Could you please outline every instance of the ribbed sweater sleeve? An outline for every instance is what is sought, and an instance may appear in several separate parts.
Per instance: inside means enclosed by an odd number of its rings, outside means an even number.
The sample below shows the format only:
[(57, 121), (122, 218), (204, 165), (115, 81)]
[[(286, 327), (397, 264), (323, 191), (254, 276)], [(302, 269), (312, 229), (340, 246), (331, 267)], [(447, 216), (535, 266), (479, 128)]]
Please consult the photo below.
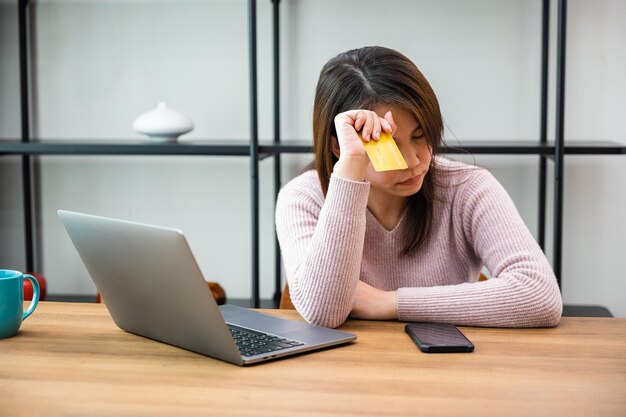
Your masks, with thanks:
[[(562, 300), (554, 274), (544, 254), (526, 227), (508, 194), (492, 175), (484, 170), (476, 170), (458, 192), (451, 208), (455, 243), (467, 246), (484, 264), (491, 273), (493, 278), (483, 282), (467, 283), (426, 287), (400, 288), (397, 294), (399, 319), (405, 321), (426, 321), (445, 322), (463, 325), (502, 327), (532, 327), (553, 326), (559, 323), (562, 311)], [(442, 256), (446, 248), (440, 245), (436, 249), (437, 255)]]
[[(367, 209), (370, 184), (331, 177), (327, 196), (323, 195), (317, 174), (313, 171), (306, 172), (293, 180), (280, 191), (276, 207), (276, 228), (293, 303), (300, 314), (309, 322), (329, 327), (340, 326), (349, 315), (355, 303), (356, 287), (359, 279), (381, 290), (397, 290), (398, 319), (404, 321), (430, 321), (489, 327), (539, 327), (557, 325), (562, 312), (562, 300), (554, 274), (545, 256), (526, 227), (507, 192), (488, 171), (441, 159), (437, 162), (445, 172), (452, 173), (438, 191), (432, 232), (426, 243), (413, 255), (404, 256), (403, 226), (409, 214), (400, 219), (395, 230), (386, 230)], [(485, 282), (476, 282), (478, 272), (484, 264), (493, 277)]]
[(320, 181), (310, 172), (297, 179), (303, 183), (301, 187), (287, 187), (280, 191), (276, 206), (276, 228), (281, 248), (292, 301), (297, 310), (308, 322), (327, 327), (338, 327), (345, 321), (354, 306), (356, 286), (359, 278), (366, 224), (365, 216), (369, 191), (369, 183), (346, 180), (331, 176), (328, 190), (325, 200), (320, 194), (305, 192), (316, 188)]

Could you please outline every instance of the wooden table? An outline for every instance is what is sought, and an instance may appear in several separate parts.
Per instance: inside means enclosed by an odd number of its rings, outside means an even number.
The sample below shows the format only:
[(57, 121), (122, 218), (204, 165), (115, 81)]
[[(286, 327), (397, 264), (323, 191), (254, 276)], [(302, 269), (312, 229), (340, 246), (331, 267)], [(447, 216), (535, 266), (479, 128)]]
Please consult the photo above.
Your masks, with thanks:
[[(349, 320), (341, 329), (358, 334), (358, 341), (351, 345), (244, 368), (126, 333), (115, 326), (104, 305), (42, 302), (33, 315), (25, 321), (18, 336), (0, 341), (0, 416), (111, 416), (176, 416), (199, 415), (232, 416), (295, 416), (320, 415), (391, 416), (626, 416), (626, 319), (606, 318), (564, 318), (556, 329), (509, 329), (461, 328), (476, 346), (475, 353), (466, 354), (425, 354), (420, 352), (404, 332), (402, 323)], [(300, 319), (294, 311), (266, 310), (282, 317)]]

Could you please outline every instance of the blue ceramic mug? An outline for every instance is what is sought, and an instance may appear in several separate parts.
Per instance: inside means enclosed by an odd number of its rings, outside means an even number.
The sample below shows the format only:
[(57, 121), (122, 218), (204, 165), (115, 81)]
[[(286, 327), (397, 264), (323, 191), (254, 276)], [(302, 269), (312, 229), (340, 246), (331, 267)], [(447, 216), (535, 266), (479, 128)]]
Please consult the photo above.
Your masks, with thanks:
[[(14, 336), (17, 334), (23, 320), (27, 318), (35, 309), (38, 303), (40, 291), (38, 281), (31, 275), (22, 273), (17, 271), (0, 269), (0, 339)], [(33, 287), (33, 297), (28, 309), (25, 313), (23, 308), (24, 294), (24, 279), (30, 280)]]

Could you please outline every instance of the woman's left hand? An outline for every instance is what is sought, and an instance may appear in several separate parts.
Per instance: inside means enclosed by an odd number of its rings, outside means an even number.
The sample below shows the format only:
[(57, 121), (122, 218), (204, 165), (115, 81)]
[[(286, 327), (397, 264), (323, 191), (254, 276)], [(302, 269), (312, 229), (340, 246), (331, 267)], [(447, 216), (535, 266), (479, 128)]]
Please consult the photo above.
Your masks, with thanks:
[(356, 289), (356, 301), (350, 315), (352, 318), (374, 320), (393, 320), (397, 319), (397, 310), (396, 291), (383, 291), (361, 281), (358, 281)]

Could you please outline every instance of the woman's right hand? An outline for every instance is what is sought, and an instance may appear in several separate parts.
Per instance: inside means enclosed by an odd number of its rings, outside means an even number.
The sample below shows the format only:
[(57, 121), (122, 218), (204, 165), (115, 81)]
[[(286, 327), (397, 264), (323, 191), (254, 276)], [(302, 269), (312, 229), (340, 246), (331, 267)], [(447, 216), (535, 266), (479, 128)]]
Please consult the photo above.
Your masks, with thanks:
[(351, 110), (339, 114), (335, 116), (334, 120), (339, 148), (339, 160), (335, 165), (333, 173), (343, 178), (360, 181), (364, 180), (367, 167), (369, 164), (369, 159), (359, 136), (357, 132), (361, 132), (361, 136), (365, 142), (379, 139), (381, 131), (385, 131), (391, 134), (397, 129), (390, 110), (382, 118), (373, 111), (367, 110)]

